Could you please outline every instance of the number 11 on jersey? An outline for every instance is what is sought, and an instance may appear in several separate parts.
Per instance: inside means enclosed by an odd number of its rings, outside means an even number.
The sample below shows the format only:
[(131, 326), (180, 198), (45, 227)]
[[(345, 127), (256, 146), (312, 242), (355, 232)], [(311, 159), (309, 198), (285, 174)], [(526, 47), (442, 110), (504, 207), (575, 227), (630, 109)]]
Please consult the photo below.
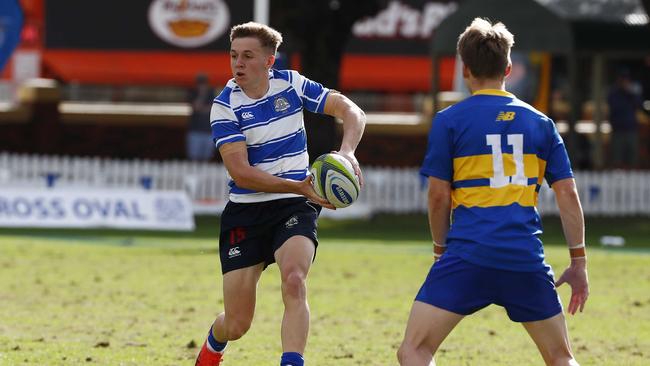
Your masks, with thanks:
[(515, 176), (506, 176), (504, 166), (503, 153), (501, 147), (501, 139), (502, 135), (498, 134), (486, 134), (487, 145), (491, 147), (492, 155), (493, 177), (490, 178), (490, 187), (495, 188), (503, 187), (509, 184), (528, 186), (528, 179), (525, 175), (524, 166), (523, 141), (523, 134), (507, 134), (507, 143), (513, 147), (513, 158), (515, 166)]

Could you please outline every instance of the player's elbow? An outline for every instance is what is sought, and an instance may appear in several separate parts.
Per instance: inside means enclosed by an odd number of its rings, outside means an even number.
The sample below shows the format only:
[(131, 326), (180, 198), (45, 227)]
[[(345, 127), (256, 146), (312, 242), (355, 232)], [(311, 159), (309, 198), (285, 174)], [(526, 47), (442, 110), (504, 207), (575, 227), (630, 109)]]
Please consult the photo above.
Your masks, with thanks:
[(240, 177), (242, 176), (236, 175), (231, 175), (231, 178), (235, 185), (240, 188), (246, 188), (245, 185), (245, 180)]
[(575, 187), (572, 189), (568, 189), (560, 195), (567, 201), (574, 202), (578, 202), (579, 200), (579, 195), (576, 188)]
[(366, 125), (367, 117), (365, 113), (361, 108), (357, 107), (356, 106), (357, 111), (356, 111), (358, 118), (359, 124), (363, 126), (365, 126)]
[(429, 190), (428, 195), (428, 202), (431, 207), (444, 207), (449, 206), (451, 197), (449, 192), (444, 190)]
[(552, 187), (556, 196), (558, 201), (563, 202), (575, 202), (579, 201), (579, 197), (578, 193), (577, 188), (573, 179), (568, 179), (566, 180), (560, 181), (554, 184)]
[(252, 179), (251, 178), (246, 169), (240, 169), (235, 171), (229, 172), (231, 178), (234, 182), (237, 187), (245, 189), (252, 189), (251, 184)]
[(337, 104), (337, 108), (335, 110), (334, 116), (344, 122), (348, 121), (352, 121), (356, 124), (361, 126), (361, 127), (365, 126), (367, 117), (364, 111), (350, 99), (342, 95), (341, 96), (341, 101), (343, 102)]

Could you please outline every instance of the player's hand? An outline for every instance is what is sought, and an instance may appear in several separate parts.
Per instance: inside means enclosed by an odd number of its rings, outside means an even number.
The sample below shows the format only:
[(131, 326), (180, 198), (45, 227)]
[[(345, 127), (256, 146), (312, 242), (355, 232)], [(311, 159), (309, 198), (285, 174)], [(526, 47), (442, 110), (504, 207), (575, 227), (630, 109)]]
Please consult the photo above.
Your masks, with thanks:
[(304, 196), (309, 200), (323, 207), (334, 210), (337, 209), (331, 203), (317, 194), (313, 187), (313, 176), (309, 175), (304, 180), (299, 183), (299, 193)]
[(332, 153), (338, 154), (342, 156), (348, 160), (352, 165), (356, 176), (357, 176), (359, 183), (359, 184), (362, 188), (364, 185), (364, 181), (360, 166), (354, 154), (353, 153), (349, 153), (337, 151), (332, 151)]
[(556, 287), (558, 287), (564, 283), (568, 283), (571, 288), (571, 298), (567, 309), (568, 313), (574, 315), (578, 309), (581, 313), (583, 310), (589, 294), (588, 278), (586, 266), (586, 259), (580, 259), (578, 260), (572, 261), (571, 265), (565, 270), (556, 283)]

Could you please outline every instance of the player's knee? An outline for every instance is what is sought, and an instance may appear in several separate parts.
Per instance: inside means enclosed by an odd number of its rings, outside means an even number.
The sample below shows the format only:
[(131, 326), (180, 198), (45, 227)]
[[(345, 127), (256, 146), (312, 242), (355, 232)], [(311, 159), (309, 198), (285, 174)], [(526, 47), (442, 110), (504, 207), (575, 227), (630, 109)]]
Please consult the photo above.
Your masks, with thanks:
[(233, 319), (225, 321), (225, 332), (228, 340), (236, 340), (242, 337), (250, 328), (251, 324), (251, 320), (245, 319)]
[(403, 342), (399, 348), (397, 352), (397, 358), (401, 366), (402, 365), (409, 365), (414, 363), (413, 359), (417, 354), (417, 349), (412, 345), (407, 342)]
[(290, 271), (286, 276), (284, 276), (282, 286), (284, 295), (292, 298), (296, 298), (301, 299), (306, 298), (306, 275), (301, 271), (297, 270)]
[(398, 349), (397, 353), (397, 357), (400, 365), (418, 365), (422, 364), (433, 365), (435, 366), (435, 362), (433, 358), (434, 351), (430, 349), (424, 345), (417, 346), (405, 340)]

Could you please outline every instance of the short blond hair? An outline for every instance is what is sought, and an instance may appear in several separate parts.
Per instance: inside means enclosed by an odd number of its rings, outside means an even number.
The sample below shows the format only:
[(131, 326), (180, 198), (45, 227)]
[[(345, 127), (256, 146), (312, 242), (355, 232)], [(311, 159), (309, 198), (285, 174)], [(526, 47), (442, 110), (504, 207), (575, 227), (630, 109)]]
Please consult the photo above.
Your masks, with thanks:
[(251, 37), (256, 38), (259, 40), (262, 47), (268, 49), (272, 54), (276, 53), (283, 40), (281, 33), (274, 29), (264, 24), (253, 22), (249, 22), (241, 24), (232, 27), (230, 35), (230, 42), (237, 38)]
[(459, 37), (457, 45), (457, 51), (463, 62), (469, 69), (474, 77), (485, 79), (499, 79), (504, 77), (507, 68), (510, 63), (510, 51), (514, 43), (514, 36), (508, 30), (504, 24), (499, 22), (494, 25), (487, 20), (482, 18), (475, 18), (472, 22)]

